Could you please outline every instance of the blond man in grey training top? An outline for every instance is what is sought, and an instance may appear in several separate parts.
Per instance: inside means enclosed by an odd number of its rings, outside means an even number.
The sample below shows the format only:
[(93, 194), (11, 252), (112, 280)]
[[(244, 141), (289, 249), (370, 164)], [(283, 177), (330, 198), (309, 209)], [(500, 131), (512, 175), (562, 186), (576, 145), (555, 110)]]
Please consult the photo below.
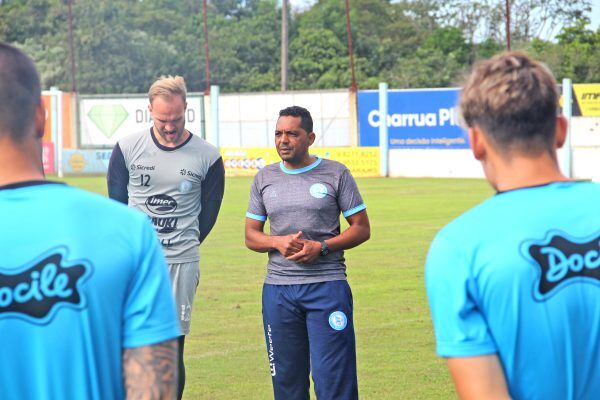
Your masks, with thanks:
[(130, 134), (117, 143), (111, 156), (107, 175), (109, 196), (147, 214), (158, 234), (168, 264), (181, 327), (179, 363), (180, 372), (179, 395), (181, 399), (185, 382), (185, 371), (183, 361), (184, 336), (189, 333), (193, 301), (199, 280), (199, 247), (216, 222), (224, 191), (224, 168), (222, 159), (217, 149), (197, 135), (193, 134), (185, 128), (186, 90), (184, 79), (178, 75), (159, 78), (151, 87), (148, 94), (153, 126), (140, 132)]

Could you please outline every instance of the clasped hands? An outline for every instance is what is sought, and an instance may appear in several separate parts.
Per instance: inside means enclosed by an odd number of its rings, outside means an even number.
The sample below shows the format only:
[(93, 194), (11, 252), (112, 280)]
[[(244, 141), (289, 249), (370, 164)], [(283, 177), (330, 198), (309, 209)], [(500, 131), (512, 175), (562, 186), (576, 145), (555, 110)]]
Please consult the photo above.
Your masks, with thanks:
[(297, 233), (283, 236), (273, 236), (273, 247), (281, 253), (288, 260), (300, 263), (308, 263), (312, 262), (319, 257), (321, 249), (321, 244), (317, 241), (302, 239), (302, 231), (298, 231)]

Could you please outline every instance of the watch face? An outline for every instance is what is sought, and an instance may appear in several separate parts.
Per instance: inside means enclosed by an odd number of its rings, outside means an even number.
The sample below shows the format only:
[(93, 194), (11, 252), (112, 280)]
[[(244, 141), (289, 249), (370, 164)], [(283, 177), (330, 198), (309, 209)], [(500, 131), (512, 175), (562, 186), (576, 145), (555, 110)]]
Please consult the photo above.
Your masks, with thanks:
[(324, 242), (322, 242), (321, 245), (321, 249), (320, 254), (321, 256), (325, 256), (329, 253), (329, 249), (327, 244)]

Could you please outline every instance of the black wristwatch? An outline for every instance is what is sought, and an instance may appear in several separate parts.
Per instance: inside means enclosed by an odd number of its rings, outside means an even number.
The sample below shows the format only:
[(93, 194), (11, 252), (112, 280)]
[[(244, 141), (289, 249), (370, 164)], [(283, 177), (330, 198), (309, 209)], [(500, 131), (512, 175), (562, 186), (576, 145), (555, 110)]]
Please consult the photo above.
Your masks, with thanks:
[(327, 256), (329, 253), (329, 249), (328, 244), (324, 241), (322, 241), (321, 244), (320, 256)]

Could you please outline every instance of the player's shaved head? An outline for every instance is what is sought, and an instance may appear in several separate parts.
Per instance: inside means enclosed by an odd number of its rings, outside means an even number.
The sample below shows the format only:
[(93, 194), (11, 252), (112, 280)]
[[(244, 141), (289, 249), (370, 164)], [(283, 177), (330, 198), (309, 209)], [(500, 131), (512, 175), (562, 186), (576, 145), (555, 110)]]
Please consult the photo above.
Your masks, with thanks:
[(32, 60), (20, 50), (5, 43), (0, 43), (0, 92), (2, 96), (0, 103), (0, 135), (8, 135), (16, 142), (22, 141), (26, 136), (29, 128), (33, 123), (35, 112), (41, 101), (41, 89), (39, 76)]
[(492, 141), (495, 148), (505, 154), (517, 153), (521, 154), (538, 155), (545, 151), (551, 153), (553, 149), (558, 105), (558, 88), (552, 73), (544, 66), (520, 52), (507, 52), (477, 63), (474, 67), (462, 91), (460, 99), (460, 109), (463, 121), (468, 127), (479, 126)]

